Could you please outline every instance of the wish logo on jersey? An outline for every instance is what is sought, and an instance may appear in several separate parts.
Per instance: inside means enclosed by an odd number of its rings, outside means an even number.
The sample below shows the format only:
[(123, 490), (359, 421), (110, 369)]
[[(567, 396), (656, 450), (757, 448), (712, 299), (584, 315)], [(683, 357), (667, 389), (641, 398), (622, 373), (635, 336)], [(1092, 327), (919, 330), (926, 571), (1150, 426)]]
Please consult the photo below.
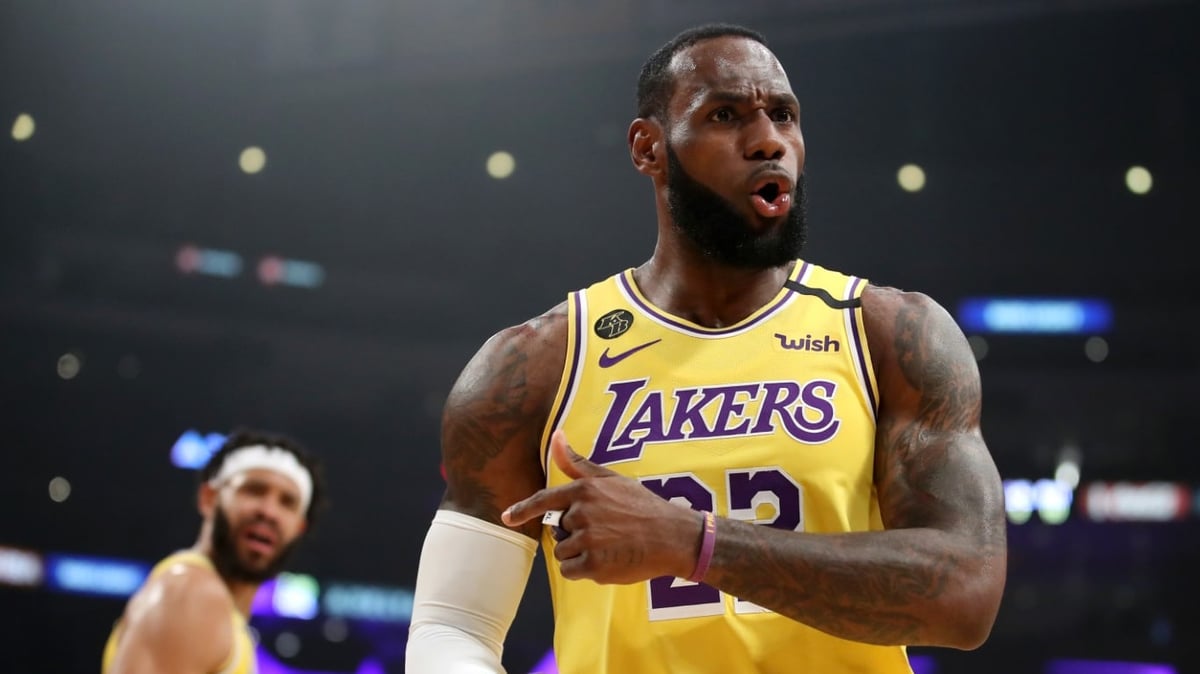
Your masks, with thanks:
[(835, 382), (817, 379), (804, 383), (792, 381), (754, 382), (669, 390), (647, 390), (648, 378), (610, 383), (606, 392), (612, 397), (590, 457), (593, 462), (603, 464), (638, 459), (647, 444), (705, 440), (771, 434), (781, 431), (801, 443), (816, 444), (827, 442), (836, 435), (840, 427), (833, 401), (837, 386)]

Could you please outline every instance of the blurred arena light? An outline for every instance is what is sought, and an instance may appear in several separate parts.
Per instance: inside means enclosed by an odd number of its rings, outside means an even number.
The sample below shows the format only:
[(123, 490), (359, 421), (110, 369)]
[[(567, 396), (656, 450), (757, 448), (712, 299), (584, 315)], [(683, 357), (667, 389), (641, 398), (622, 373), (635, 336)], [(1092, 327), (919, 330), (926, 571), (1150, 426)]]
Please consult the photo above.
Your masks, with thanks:
[(918, 165), (909, 163), (902, 166), (898, 171), (897, 176), (897, 180), (902, 189), (913, 194), (923, 189), (926, 183), (926, 176), (924, 170)]
[(210, 433), (203, 435), (195, 430), (189, 429), (182, 434), (173, 445), (170, 453), (171, 461), (177, 467), (188, 469), (199, 469), (205, 466), (210, 458), (222, 445), (225, 441), (226, 436), (220, 433)]
[(284, 631), (277, 635), (274, 644), (276, 652), (284, 658), (292, 658), (299, 654), (302, 645), (299, 637), (292, 632)]
[[(937, 661), (931, 656), (926, 655), (910, 654), (908, 658), (913, 674), (937, 674), (938, 670)], [(559, 674), (554, 653), (552, 648), (538, 661), (529, 674)]]
[(330, 583), (322, 596), (322, 613), (326, 616), (378, 622), (405, 623), (411, 618), (413, 599), (412, 593), (406, 589), (343, 583)]
[(1076, 462), (1068, 460), (1063, 460), (1057, 467), (1055, 473), (1055, 481), (1069, 486), (1074, 489), (1078, 486), (1080, 478), (1080, 467)]
[(70, 483), (65, 477), (57, 476), (50, 480), (48, 487), (49, 496), (51, 500), (57, 503), (65, 502), (70, 496), (72, 488)]
[(1153, 177), (1149, 170), (1141, 166), (1132, 166), (1127, 171), (1125, 177), (1126, 185), (1130, 192), (1137, 195), (1145, 195), (1152, 189), (1153, 183)]
[(1114, 312), (1110, 303), (1106, 300), (1094, 298), (1051, 298), (982, 297), (965, 299), (959, 305), (957, 319), (964, 331), (979, 333), (1036, 334), (1094, 334), (1107, 332), (1112, 328)]
[(56, 365), (56, 371), (59, 377), (64, 380), (69, 380), (75, 378), (79, 373), (82, 367), (82, 360), (78, 354), (74, 352), (68, 352), (61, 355), (58, 359)]
[(345, 619), (335, 618), (327, 618), (322, 625), (322, 632), (326, 639), (333, 643), (339, 643), (345, 641), (349, 634), (349, 626)]
[(1129, 662), (1057, 659), (1049, 662), (1045, 670), (1045, 674), (1177, 674), (1177, 670), (1172, 665)]
[(508, 152), (503, 150), (492, 153), (488, 158), (486, 164), (486, 170), (491, 177), (500, 180), (511, 176), (515, 169), (516, 162), (514, 156)]
[(316, 288), (322, 285), (326, 276), (324, 268), (318, 263), (301, 260), (284, 258), (272, 255), (263, 257), (259, 262), (257, 269), (258, 277), (263, 284), (268, 286), (279, 285), (307, 288)]
[(1097, 482), (1088, 484), (1081, 492), (1080, 508), (1085, 517), (1096, 522), (1112, 521), (1163, 522), (1187, 519), (1191, 511), (1191, 489), (1181, 483), (1161, 482)]
[(21, 113), (15, 119), (11, 129), (11, 135), (14, 140), (18, 142), (22, 142), (29, 139), (33, 136), (36, 129), (35, 119), (27, 113)]
[(21, 587), (38, 587), (44, 580), (43, 560), (38, 553), (13, 547), (0, 546), (0, 585), (7, 585)]
[(1109, 352), (1109, 346), (1107, 340), (1101, 337), (1096, 336), (1092, 336), (1085, 341), (1084, 348), (1085, 354), (1088, 359), (1094, 363), (1100, 363), (1107, 359)]
[(111, 596), (128, 596), (143, 583), (149, 572), (149, 565), (130, 561), (98, 557), (58, 554), (47, 555), (46, 563), (48, 587), (56, 591), (83, 594)]
[(1022, 479), (1003, 480), (1006, 513), (1010, 522), (1018, 525), (1030, 522), (1035, 511), (1043, 523), (1053, 525), (1061, 524), (1069, 518), (1075, 490), (1068, 484), (1049, 479), (1041, 479), (1034, 481)]
[(191, 244), (185, 244), (178, 249), (175, 258), (176, 267), (183, 274), (198, 274), (223, 278), (233, 278), (239, 276), (243, 268), (243, 260), (240, 254), (233, 251), (220, 249), (199, 247)]
[(262, 171), (265, 167), (267, 160), (266, 152), (261, 147), (255, 146), (250, 146), (243, 149), (239, 157), (239, 166), (244, 173), (249, 174), (256, 174)]
[(271, 601), (275, 614), (280, 616), (308, 620), (313, 619), (319, 613), (319, 601), (320, 587), (318, 581), (310, 575), (284, 572), (276, 577), (273, 588)]

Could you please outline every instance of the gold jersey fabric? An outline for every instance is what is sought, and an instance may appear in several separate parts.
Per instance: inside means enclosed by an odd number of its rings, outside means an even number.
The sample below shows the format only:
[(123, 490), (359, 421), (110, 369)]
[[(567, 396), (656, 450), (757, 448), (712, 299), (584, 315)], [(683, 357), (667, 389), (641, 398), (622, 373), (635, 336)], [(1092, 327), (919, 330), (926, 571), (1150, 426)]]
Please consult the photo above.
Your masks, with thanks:
[[(568, 296), (568, 352), (563, 378), (542, 441), (546, 451), (552, 430), (563, 427), (574, 450), (597, 463), (636, 479), (662, 497), (722, 516), (790, 530), (823, 533), (881, 530), (882, 526), (872, 481), (877, 392), (863, 329), (860, 297), (866, 281), (797, 260), (784, 287), (772, 300), (738, 324), (715, 329), (703, 327), (654, 307), (636, 286), (631, 269)], [(561, 674), (637, 674), (738, 673), (777, 674), (911, 673), (905, 648), (865, 645), (837, 638), (704, 585), (666, 577), (631, 585), (607, 585), (563, 579), (551, 552), (555, 541), (548, 529), (543, 537), (556, 619), (554, 647)], [(546, 467), (549, 487), (569, 480), (551, 461)]]
[[(246, 619), (230, 604), (230, 622), (233, 633), (233, 648), (225, 663), (217, 672), (221, 674), (257, 674), (254, 643)], [(151, 579), (164, 572), (174, 564), (179, 563), (206, 568), (216, 573), (211, 561), (203, 554), (191, 551), (181, 551), (164, 558), (152, 569), (147, 580)], [(110, 672), (122, 631), (122, 622), (118, 621), (110, 634), (104, 650), (102, 664), (102, 674), (106, 674)]]

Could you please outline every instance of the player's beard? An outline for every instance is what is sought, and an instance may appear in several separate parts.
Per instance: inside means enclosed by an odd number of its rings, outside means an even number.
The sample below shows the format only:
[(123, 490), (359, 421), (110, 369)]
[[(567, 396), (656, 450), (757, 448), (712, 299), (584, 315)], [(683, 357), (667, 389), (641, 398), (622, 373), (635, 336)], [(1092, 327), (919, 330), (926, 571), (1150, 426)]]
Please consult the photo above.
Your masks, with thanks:
[(242, 582), (260, 584), (276, 576), (283, 570), (297, 546), (299, 538), (278, 548), (275, 557), (263, 567), (255, 568), (243, 562), (238, 553), (236, 535), (228, 518), (221, 507), (217, 505), (214, 512), (212, 539), (213, 562), (219, 574), (228, 581)]
[(798, 175), (791, 208), (782, 222), (761, 232), (727, 200), (692, 177), (684, 170), (677, 156), (668, 143), (668, 205), (675, 227), (705, 256), (727, 266), (749, 269), (763, 269), (781, 266), (797, 258), (803, 250), (807, 233), (805, 174)]

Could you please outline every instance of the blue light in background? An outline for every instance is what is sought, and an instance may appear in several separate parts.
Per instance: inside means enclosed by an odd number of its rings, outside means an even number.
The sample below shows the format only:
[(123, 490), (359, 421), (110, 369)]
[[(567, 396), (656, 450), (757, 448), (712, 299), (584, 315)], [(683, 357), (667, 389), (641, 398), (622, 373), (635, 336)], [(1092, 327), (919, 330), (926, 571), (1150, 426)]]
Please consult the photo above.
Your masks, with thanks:
[(199, 469), (204, 467), (212, 456), (225, 442), (226, 436), (219, 433), (210, 433), (204, 436), (197, 431), (189, 429), (182, 434), (171, 449), (171, 462), (178, 467), (188, 469)]
[(1020, 334), (1098, 334), (1110, 331), (1113, 323), (1113, 310), (1109, 301), (1100, 299), (1046, 298), (968, 298), (960, 304), (957, 319), (964, 332), (980, 334), (995, 333)]
[(276, 614), (280, 616), (308, 620), (312, 619), (317, 615), (319, 608), (319, 585), (316, 579), (309, 575), (290, 573), (280, 573), (275, 580), (272, 601), (272, 605)]
[(68, 555), (51, 555), (46, 558), (47, 568), (47, 585), (52, 589), (65, 592), (111, 596), (129, 596), (142, 585), (151, 568), (147, 564), (124, 560)]
[(410, 620), (413, 604), (413, 593), (407, 590), (396, 588), (331, 583), (327, 587), (322, 597), (323, 614), (327, 616), (369, 621), (406, 623)]

